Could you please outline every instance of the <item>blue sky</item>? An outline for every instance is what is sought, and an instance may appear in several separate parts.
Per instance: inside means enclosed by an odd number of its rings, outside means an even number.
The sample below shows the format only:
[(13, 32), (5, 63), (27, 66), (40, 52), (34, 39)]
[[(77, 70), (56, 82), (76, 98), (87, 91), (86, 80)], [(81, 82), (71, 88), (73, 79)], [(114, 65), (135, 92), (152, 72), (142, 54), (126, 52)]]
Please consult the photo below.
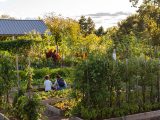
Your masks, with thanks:
[(129, 3), (129, 0), (0, 0), (0, 15), (3, 14), (7, 14), (17, 18), (23, 19), (30, 18), (37, 18), (38, 16), (42, 17), (46, 14), (51, 12), (55, 12), (57, 15), (60, 14), (65, 17), (70, 17), (74, 19), (79, 19), (80, 15), (90, 16), (94, 21), (96, 25), (96, 27), (102, 26), (106, 28), (111, 26), (116, 25), (117, 22), (120, 21), (133, 13), (135, 13), (136, 9), (137, 8), (131, 7), (131, 3)]

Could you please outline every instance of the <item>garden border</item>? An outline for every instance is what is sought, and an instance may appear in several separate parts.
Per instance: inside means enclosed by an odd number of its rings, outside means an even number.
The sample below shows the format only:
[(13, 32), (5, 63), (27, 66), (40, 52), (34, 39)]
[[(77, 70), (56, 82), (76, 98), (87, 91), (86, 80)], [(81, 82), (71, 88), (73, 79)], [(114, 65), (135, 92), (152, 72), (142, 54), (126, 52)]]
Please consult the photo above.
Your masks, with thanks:
[(152, 119), (153, 118), (160, 117), (160, 110), (156, 110), (158, 111), (153, 111), (141, 113), (129, 115), (122, 117), (117, 118), (103, 119), (106, 120), (141, 120)]
[[(153, 111), (141, 113), (129, 115), (121, 117), (114, 118), (104, 119), (105, 120), (143, 120), (155, 118), (160, 117), (160, 110), (155, 110), (157, 111)], [(49, 111), (54, 113), (58, 115), (63, 115), (64, 114), (63, 111), (51, 105), (49, 105), (48, 103), (46, 104), (45, 105)], [(69, 118), (69, 120), (84, 120), (82, 118), (76, 117), (73, 117)]]
[[(129, 115), (121, 117), (114, 118), (104, 119), (105, 120), (146, 120), (155, 118), (160, 117), (160, 110), (156, 110), (158, 111), (153, 111), (141, 113)], [(84, 120), (78, 117), (72, 117), (68, 120)]]

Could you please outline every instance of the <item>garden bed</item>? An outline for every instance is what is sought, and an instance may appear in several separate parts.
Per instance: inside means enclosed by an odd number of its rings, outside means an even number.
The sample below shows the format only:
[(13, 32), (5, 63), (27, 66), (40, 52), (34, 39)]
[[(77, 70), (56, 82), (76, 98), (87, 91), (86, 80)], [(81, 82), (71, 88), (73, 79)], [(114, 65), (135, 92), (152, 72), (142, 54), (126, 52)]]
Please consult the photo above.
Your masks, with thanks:
[[(105, 120), (159, 120), (160, 118), (160, 110), (155, 110), (157, 111), (153, 111), (141, 113), (129, 115), (121, 117), (114, 118), (104, 119)], [(64, 116), (64, 110), (61, 109), (49, 104), (46, 105), (48, 111), (52, 112), (58, 115)], [(72, 117), (68, 120), (83, 120), (82, 118), (76, 117)]]
[[(121, 117), (114, 118), (104, 119), (105, 120), (160, 120), (160, 110), (156, 110), (158, 111), (153, 111), (141, 113), (130, 115), (125, 116)], [(78, 117), (72, 117), (68, 120), (84, 120)]]
[[(147, 120), (155, 118), (157, 118), (157, 120), (159, 120), (160, 119), (160, 110), (156, 110), (158, 111), (153, 111), (141, 113), (130, 115), (129, 115), (122, 117), (116, 118), (104, 119), (107, 120)], [(159, 116), (159, 119), (158, 118)]]

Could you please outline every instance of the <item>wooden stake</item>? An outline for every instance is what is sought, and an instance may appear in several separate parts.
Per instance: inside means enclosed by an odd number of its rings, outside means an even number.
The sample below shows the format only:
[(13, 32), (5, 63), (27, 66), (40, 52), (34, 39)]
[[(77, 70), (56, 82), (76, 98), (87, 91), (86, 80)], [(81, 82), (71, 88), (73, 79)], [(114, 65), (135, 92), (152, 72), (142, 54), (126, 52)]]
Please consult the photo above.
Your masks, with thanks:
[(19, 69), (18, 65), (19, 67), (18, 62), (18, 55), (16, 53), (16, 66), (17, 72), (17, 76), (18, 84), (17, 82), (18, 86), (18, 93), (20, 89), (20, 82), (19, 73)]

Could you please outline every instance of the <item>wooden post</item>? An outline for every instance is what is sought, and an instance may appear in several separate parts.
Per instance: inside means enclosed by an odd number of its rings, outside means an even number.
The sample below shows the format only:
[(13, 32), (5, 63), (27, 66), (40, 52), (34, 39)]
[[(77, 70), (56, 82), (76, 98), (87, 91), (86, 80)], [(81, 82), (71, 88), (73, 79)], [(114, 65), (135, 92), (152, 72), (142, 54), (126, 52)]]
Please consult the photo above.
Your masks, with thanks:
[(31, 65), (30, 60), (30, 55), (28, 58), (28, 63), (29, 69)]
[(18, 62), (18, 55), (16, 53), (16, 66), (17, 72), (17, 76), (18, 84), (17, 82), (18, 86), (18, 93), (20, 89), (20, 82), (19, 73), (19, 69), (18, 65), (19, 67)]
[[(139, 102), (139, 81), (137, 77), (136, 79), (136, 98), (138, 104)], [(136, 76), (138, 76), (138, 72), (139, 64), (139, 59), (137, 58), (136, 62), (137, 60), (137, 66), (136, 69), (137, 67)]]
[(15, 40), (15, 36), (12, 36), (12, 40)]
[(126, 102), (129, 103), (129, 99), (130, 89), (129, 91), (130, 86), (129, 88), (130, 83), (128, 77), (128, 59), (126, 59)]
[(31, 63), (30, 62), (30, 55), (28, 58), (28, 69), (29, 69), (28, 73), (29, 71), (28, 76), (29, 76), (28, 79), (28, 83), (27, 87), (28, 91), (28, 96), (30, 100), (31, 96), (31, 77), (30, 79), (32, 72), (31, 74), (30, 67)]
[(59, 52), (58, 42), (56, 45), (56, 53), (60, 53)]
[(65, 57), (63, 53), (62, 52), (61, 64), (62, 69), (63, 67), (64, 57)]
[(89, 86), (88, 71), (88, 63), (86, 59), (87, 72), (87, 77), (86, 75), (87, 79), (87, 88), (88, 92), (87, 97), (87, 104), (90, 105), (90, 90), (88, 86)]
[(159, 57), (159, 61), (158, 72), (158, 84), (157, 82), (158, 86), (158, 102), (160, 102), (160, 73), (159, 75), (160, 71), (160, 59)]

